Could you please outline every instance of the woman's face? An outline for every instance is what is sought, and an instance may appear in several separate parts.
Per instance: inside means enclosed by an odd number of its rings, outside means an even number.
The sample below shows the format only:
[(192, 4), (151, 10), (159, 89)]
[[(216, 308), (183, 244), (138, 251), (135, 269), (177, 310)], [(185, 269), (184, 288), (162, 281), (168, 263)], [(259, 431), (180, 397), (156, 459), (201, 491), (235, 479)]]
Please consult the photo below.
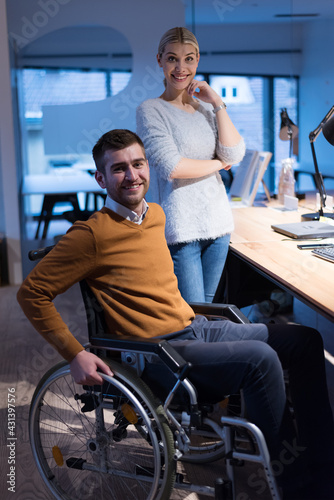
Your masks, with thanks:
[(163, 68), (167, 87), (170, 86), (178, 90), (182, 90), (188, 87), (188, 86), (195, 77), (199, 60), (199, 54), (196, 54), (196, 50), (194, 46), (190, 44), (174, 43), (166, 44), (165, 50), (161, 57), (157, 56), (159, 66)]

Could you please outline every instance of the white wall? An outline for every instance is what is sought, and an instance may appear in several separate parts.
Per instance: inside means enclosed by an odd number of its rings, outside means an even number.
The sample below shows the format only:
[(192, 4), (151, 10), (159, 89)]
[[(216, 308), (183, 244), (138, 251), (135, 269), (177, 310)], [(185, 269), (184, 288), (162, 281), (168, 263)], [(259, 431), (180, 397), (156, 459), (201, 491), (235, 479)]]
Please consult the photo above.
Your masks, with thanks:
[[(220, 72), (233, 74), (278, 75), (299, 75), (301, 70), (302, 50), (302, 24), (281, 23), (279, 24), (250, 24), (230, 25), (226, 24), (207, 26), (197, 26), (196, 33), (202, 54), (200, 64), (199, 71), (208, 72)], [(216, 55), (215, 52), (224, 52), (220, 55)]]
[(18, 53), (18, 65), (22, 66), (26, 65), (42, 67), (45, 66), (49, 67), (90, 68), (120, 70), (128, 70), (132, 69), (132, 50), (126, 37), (117, 29), (106, 26), (94, 26), (90, 25), (80, 26), (72, 26), (68, 27), (64, 27), (49, 32), (43, 36), (35, 37), (33, 41), (24, 46)]
[(0, 232), (4, 233), (6, 239), (9, 280), (11, 284), (19, 284), (22, 279), (20, 231), (18, 189), (17, 168), (17, 157), (15, 153), (14, 123), (12, 101), (12, 91), (15, 91), (10, 67), (7, 37), (6, 0), (0, 0), (0, 93), (1, 97), (0, 128), (0, 195), (2, 199), (1, 208), (3, 208), (2, 216), (0, 218)]

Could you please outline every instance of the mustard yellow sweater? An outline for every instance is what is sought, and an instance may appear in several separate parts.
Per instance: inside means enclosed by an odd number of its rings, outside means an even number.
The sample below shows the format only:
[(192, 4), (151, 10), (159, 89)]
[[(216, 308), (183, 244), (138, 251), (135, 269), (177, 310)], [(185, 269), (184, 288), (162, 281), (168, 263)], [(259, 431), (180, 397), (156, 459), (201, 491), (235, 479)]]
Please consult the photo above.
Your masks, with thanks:
[(165, 217), (162, 208), (155, 204), (151, 204), (142, 225), (138, 225), (123, 218), (105, 207), (85, 222), (76, 222), (50, 253), (40, 261), (23, 283), (17, 295), (18, 300), (24, 312), (35, 328), (66, 360), (71, 361), (83, 348), (71, 333), (52, 302), (54, 298), (82, 279), (86, 279), (104, 310), (108, 333), (147, 337), (158, 336), (182, 329), (189, 325), (194, 317), (193, 311), (181, 297), (173, 270), (173, 263), (164, 237)]

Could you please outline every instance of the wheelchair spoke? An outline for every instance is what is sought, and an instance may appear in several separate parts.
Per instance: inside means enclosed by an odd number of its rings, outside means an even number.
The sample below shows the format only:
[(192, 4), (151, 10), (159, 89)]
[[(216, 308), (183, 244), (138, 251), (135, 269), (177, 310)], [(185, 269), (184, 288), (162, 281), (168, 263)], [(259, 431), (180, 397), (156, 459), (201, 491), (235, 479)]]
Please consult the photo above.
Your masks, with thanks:
[[(62, 367), (43, 382), (36, 390), (32, 404), (30, 418), (30, 432), (33, 451), (38, 466), (44, 480), (55, 496), (60, 499), (81, 500), (97, 497), (99, 500), (124, 498), (136, 500), (168, 499), (175, 477), (170, 467), (173, 454), (172, 443), (173, 439), (168, 426), (164, 428), (160, 422), (161, 418), (150, 393), (144, 396), (130, 385), (126, 385), (115, 377), (110, 377), (104, 384), (102, 393), (101, 388), (85, 390), (74, 383), (67, 366)], [(88, 411), (82, 411), (90, 397), (94, 398), (94, 407), (89, 406)], [(170, 435), (166, 438), (167, 427)]]

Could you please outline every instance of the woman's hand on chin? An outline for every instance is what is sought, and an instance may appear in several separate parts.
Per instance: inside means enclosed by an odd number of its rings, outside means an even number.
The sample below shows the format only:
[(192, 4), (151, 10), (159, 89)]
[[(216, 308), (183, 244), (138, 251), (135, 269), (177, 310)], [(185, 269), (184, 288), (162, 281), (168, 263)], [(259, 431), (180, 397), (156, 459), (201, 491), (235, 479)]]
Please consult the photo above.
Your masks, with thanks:
[(187, 89), (187, 93), (191, 96), (203, 101), (203, 102), (210, 103), (215, 107), (221, 105), (222, 101), (220, 97), (209, 85), (206, 81), (199, 81), (194, 79), (189, 85)]

